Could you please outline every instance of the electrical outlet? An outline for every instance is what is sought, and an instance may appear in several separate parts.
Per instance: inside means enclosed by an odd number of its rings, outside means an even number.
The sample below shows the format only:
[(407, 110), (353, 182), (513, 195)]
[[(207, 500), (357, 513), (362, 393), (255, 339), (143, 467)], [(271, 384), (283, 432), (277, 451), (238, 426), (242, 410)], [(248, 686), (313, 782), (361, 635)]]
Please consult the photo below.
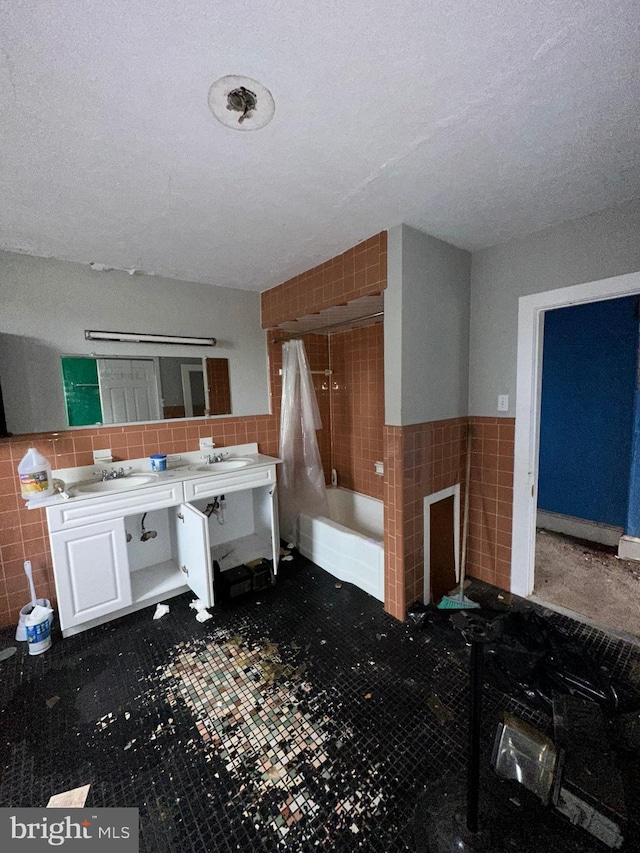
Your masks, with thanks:
[(509, 409), (509, 395), (503, 394), (505, 395), (498, 395), (498, 399), (497, 410), (500, 412), (507, 412)]

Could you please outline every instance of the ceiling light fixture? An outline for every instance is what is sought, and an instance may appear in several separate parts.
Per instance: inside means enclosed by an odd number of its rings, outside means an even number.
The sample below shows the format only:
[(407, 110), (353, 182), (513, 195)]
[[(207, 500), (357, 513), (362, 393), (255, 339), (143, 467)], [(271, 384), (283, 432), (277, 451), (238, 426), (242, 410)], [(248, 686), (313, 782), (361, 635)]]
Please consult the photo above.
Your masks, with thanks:
[(216, 338), (210, 337), (173, 336), (169, 335), (106, 331), (85, 330), (85, 340), (104, 340), (130, 342), (175, 344), (188, 345), (211, 346), (215, 346), (217, 342)]
[(235, 130), (248, 131), (260, 129), (270, 122), (275, 112), (275, 104), (271, 93), (260, 83), (252, 78), (236, 75), (229, 75), (221, 78), (212, 84), (208, 96), (208, 105), (214, 116), (224, 125)]

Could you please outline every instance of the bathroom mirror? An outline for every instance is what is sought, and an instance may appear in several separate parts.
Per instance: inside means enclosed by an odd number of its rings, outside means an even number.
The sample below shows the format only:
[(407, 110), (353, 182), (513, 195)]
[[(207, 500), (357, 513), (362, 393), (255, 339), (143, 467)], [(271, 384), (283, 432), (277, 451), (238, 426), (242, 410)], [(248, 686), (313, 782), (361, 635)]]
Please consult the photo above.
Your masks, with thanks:
[(230, 359), (188, 355), (167, 356), (82, 354), (62, 354), (29, 339), (0, 335), (0, 376), (4, 401), (4, 435), (63, 430), (68, 428), (229, 415), (233, 412)]
[(64, 356), (61, 360), (62, 386), (68, 426), (129, 423), (178, 418), (231, 414), (231, 397), (227, 359), (217, 358), (106, 356)]

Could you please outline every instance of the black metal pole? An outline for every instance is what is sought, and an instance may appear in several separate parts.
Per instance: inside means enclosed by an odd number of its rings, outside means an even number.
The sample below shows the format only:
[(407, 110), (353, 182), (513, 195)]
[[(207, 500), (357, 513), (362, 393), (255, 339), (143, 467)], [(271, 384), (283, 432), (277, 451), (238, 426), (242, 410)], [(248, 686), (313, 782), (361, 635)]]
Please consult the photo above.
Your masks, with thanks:
[(481, 723), (483, 642), (472, 638), (471, 646), (470, 673), (469, 743), (468, 767), (467, 772), (467, 830), (472, 833), (477, 833), (478, 827), (480, 772), (480, 735)]

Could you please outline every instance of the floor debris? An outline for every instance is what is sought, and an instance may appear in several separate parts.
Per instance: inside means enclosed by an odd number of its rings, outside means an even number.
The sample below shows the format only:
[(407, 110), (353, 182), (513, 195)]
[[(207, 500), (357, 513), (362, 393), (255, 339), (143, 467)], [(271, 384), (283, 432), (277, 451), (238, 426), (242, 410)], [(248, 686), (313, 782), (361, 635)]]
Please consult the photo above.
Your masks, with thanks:
[(438, 720), (440, 724), (446, 724), (454, 719), (452, 712), (447, 708), (436, 694), (431, 694), (427, 699), (427, 704)]
[(168, 605), (162, 603), (158, 603), (156, 607), (153, 617), (154, 620), (159, 620), (165, 615), (169, 613), (170, 609)]
[(83, 786), (51, 796), (47, 804), (47, 808), (84, 808), (91, 785), (88, 784)]
[(196, 611), (195, 617), (198, 622), (203, 623), (207, 621), (212, 618), (212, 614), (208, 610), (205, 604), (200, 599), (196, 599), (191, 602), (189, 606)]
[[(251, 853), (424, 853), (416, 815), (422, 791), (430, 787), (422, 818), (438, 816), (437, 800), (454, 794), (451, 810), (458, 809), (457, 790), (465, 790), (469, 652), (445, 612), (429, 613), (425, 629), (393, 620), (377, 601), (351, 585), (335, 596), (335, 578), (299, 558), (281, 568), (277, 586), (263, 592), (260, 608), (252, 598), (218, 606), (204, 626), (195, 622), (190, 593), (171, 599), (171, 618), (154, 627), (148, 609), (53, 644), (50, 657), (30, 658), (26, 647), (1, 666), (0, 691), (3, 723), (0, 798), (4, 804), (46, 803), (52, 792), (69, 790), (90, 780), (91, 808), (130, 806), (140, 808), (140, 853), (194, 853), (206, 850)], [(505, 850), (593, 853), (602, 849), (600, 841), (553, 810), (555, 821), (531, 792), (497, 776), (489, 765), (486, 773), (500, 789), (500, 805), (491, 811), (491, 822), (502, 832), (507, 811), (529, 830), (527, 844), (505, 843)], [(541, 611), (546, 624), (568, 628), (582, 651), (620, 680), (640, 684), (640, 649), (559, 615)], [(543, 732), (544, 716), (514, 692), (508, 695), (485, 680), (483, 746), (489, 753), (497, 720), (505, 705)], [(619, 718), (614, 741), (630, 755), (639, 748), (640, 718), (630, 710)], [(490, 608), (506, 609), (496, 598), (497, 589), (474, 582), (470, 595)], [(630, 805), (639, 802), (630, 759), (620, 767)], [(638, 809), (628, 808), (629, 838), (640, 838)], [(46, 698), (61, 697), (54, 709), (47, 711)], [(14, 628), (0, 635), (10, 646)], [(532, 821), (530, 799), (540, 806)]]
[(301, 701), (296, 685), (308, 667), (306, 661), (295, 664), (283, 661), (280, 645), (265, 637), (252, 647), (241, 635), (228, 635), (217, 643), (181, 644), (173, 663), (163, 672), (162, 681), (171, 687), (168, 697), (172, 703), (185, 702), (194, 714), (197, 730), (211, 760), (221, 759), (231, 777), (242, 781), (241, 790), (249, 800), (248, 817), (258, 823), (265, 802), (278, 802), (277, 811), (265, 819), (265, 827), (282, 840), (296, 827), (304, 825), (310, 837), (318, 828), (314, 821), (320, 810), (319, 792), (312, 793), (305, 780), (319, 775), (326, 780), (324, 797), (331, 793), (337, 798), (333, 810), (336, 827), (360, 832), (360, 822), (384, 806), (385, 794), (376, 782), (371, 788), (364, 784), (356, 792), (337, 783), (345, 777), (345, 766), (331, 754), (343, 744), (330, 736), (323, 718), (317, 720)]

